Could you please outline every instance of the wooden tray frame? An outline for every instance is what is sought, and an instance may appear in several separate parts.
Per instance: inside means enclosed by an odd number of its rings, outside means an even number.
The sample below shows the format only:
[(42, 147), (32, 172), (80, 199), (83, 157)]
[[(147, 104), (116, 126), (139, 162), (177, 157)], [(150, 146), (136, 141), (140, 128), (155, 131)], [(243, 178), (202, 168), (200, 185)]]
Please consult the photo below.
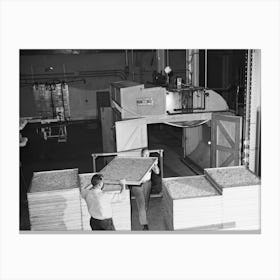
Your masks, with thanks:
[[(147, 159), (152, 159), (154, 160), (150, 167), (147, 170), (143, 175), (140, 180), (126, 180), (126, 184), (129, 185), (136, 185), (140, 186), (142, 183), (145, 176), (148, 172), (150, 172), (154, 165), (157, 159), (157, 157), (150, 157)], [(108, 166), (112, 165), (112, 162), (119, 158), (124, 159), (138, 159), (145, 160), (148, 158), (142, 157), (119, 157), (117, 156), (106, 166), (102, 169), (99, 173), (103, 174), (104, 170), (107, 170), (105, 169), (109, 167)], [(117, 180), (106, 180), (106, 177), (104, 181), (104, 182), (110, 184), (117, 184), (120, 182)]]

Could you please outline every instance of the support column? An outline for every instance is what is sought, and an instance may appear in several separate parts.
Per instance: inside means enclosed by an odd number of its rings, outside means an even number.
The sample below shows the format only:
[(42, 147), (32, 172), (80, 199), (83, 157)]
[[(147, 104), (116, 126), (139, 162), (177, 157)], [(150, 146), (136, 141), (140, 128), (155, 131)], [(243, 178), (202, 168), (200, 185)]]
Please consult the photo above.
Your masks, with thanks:
[(189, 49), (191, 50), (186, 50), (186, 84), (189, 84), (193, 86), (199, 86), (199, 50), (197, 49)]
[(191, 60), (190, 51), (192, 51), (187, 49), (186, 52), (186, 83), (187, 85), (191, 84), (192, 78), (192, 71)]
[[(189, 49), (191, 50), (186, 50), (186, 84), (189, 84), (193, 86), (199, 86), (199, 50), (197, 49)], [(195, 137), (191, 136), (194, 135), (194, 131), (199, 131), (199, 128), (198, 130), (194, 128), (183, 128), (182, 140), (182, 144), (184, 152), (184, 157), (191, 153), (191, 152), (194, 148), (191, 146), (195, 145), (195, 147), (199, 144), (197, 143), (193, 144), (193, 141), (197, 141)]]
[(230, 56), (226, 55), (222, 57), (222, 87), (225, 88), (229, 85), (229, 57)]
[(252, 50), (248, 50), (247, 53), (246, 74), (246, 84), (244, 100), (245, 104), (245, 111), (243, 123), (244, 139), (244, 144), (243, 142), (244, 147), (243, 162), (242, 162), (247, 168), (249, 165), (249, 146), (250, 126), (250, 119), (251, 99), (251, 78), (252, 58)]
[(193, 86), (199, 86), (199, 51), (198, 49), (194, 49), (192, 54), (193, 56), (192, 65), (193, 63), (193, 80), (192, 82)]
[(251, 97), (249, 119), (249, 124), (250, 128), (249, 133), (249, 169), (258, 174), (260, 170), (259, 171), (260, 143), (260, 127), (261, 123), (260, 119), (261, 111), (261, 101), (260, 103), (261, 97), (261, 50), (252, 50), (252, 54), (251, 91)]
[(162, 73), (162, 74), (164, 73), (165, 63), (165, 51), (162, 49), (158, 50), (156, 50), (157, 58), (157, 71), (158, 73)]

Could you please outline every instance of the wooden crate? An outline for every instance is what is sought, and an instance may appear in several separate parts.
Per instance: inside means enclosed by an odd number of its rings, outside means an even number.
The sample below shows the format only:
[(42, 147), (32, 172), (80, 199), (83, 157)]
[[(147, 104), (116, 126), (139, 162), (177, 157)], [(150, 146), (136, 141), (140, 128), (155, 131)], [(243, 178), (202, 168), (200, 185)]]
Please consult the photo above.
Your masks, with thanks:
[(132, 118), (136, 116), (134, 111), (130, 111), (131, 104), (135, 102), (136, 96), (138, 96), (140, 91), (140, 89), (144, 89), (144, 85), (131, 81), (119, 81), (121, 82), (116, 82), (112, 83), (110, 89), (111, 99), (117, 103), (120, 107), (124, 109), (125, 110), (120, 111), (121, 117), (123, 119)]
[[(129, 190), (125, 190), (124, 199), (118, 202), (113, 202), (112, 205), (113, 220), (116, 230), (131, 230), (131, 213), (130, 198), (130, 194)], [(91, 230), (89, 222), (90, 218), (86, 202), (82, 197), (81, 200), (82, 222), (82, 230)], [(84, 174), (79, 174), (80, 186), (81, 188), (85, 186), (90, 184), (91, 177), (96, 173), (88, 173)], [(111, 192), (119, 192), (121, 188), (121, 185), (116, 185), (104, 184), (104, 191)]]
[(243, 166), (236, 166), (234, 167), (225, 167), (205, 169), (205, 174), (209, 181), (211, 181), (214, 186), (222, 192), (223, 213), (222, 218), (223, 223), (233, 223), (236, 225), (231, 230), (260, 230), (260, 187), (261, 183), (260, 179), (245, 167)]
[(132, 105), (132, 110), (136, 111), (137, 115), (141, 116), (162, 115), (166, 114), (166, 89), (162, 87), (153, 87), (149, 88), (145, 88), (140, 90), (139, 94), (136, 99)]
[(144, 85), (130, 81), (122, 81), (120, 82), (116, 82), (111, 84), (111, 99), (117, 104), (116, 108), (119, 112), (122, 120), (129, 119), (142, 116), (159, 115), (164, 115), (166, 112), (166, 89), (162, 87), (158, 87), (144, 88)]
[(54, 171), (34, 172), (30, 188), (27, 194), (29, 213), (30, 218), (31, 230), (38, 231), (54, 231), (77, 230), (82, 230), (81, 215), (81, 204), (79, 195), (78, 174), (78, 169), (71, 169), (67, 170), (58, 170)]
[(220, 193), (210, 184), (204, 176), (191, 176), (189, 177), (185, 177), (163, 178), (162, 182), (163, 186), (163, 198), (164, 218), (168, 230), (180, 230), (191, 229), (208, 226), (219, 224), (221, 224), (222, 200)]

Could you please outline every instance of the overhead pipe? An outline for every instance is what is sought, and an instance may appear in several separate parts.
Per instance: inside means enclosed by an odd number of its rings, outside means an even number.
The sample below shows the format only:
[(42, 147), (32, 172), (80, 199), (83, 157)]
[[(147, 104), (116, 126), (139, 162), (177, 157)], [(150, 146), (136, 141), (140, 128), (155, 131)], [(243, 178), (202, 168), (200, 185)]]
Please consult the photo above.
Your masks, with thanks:
[(26, 75), (21, 75), (20, 78), (21, 81), (25, 80), (26, 81), (31, 80), (34, 82), (40, 80), (62, 79), (72, 78), (91, 77), (114, 76), (118, 76), (123, 80), (127, 79), (127, 76), (123, 70), (104, 70), (102, 71), (98, 70), (96, 71), (81, 71), (80, 70), (79, 75), (74, 75), (74, 73), (54, 73), (51, 75), (42, 74), (32, 75), (32, 77), (29, 76), (31, 75), (24, 74)]
[[(24, 78), (24, 77), (28, 77), (32, 76), (32, 78), (35, 77), (33, 78), (44, 76), (64, 76), (62, 75), (69, 76), (74, 76), (75, 74), (75, 72), (67, 72), (69, 73), (63, 72), (58, 72), (60, 73), (45, 74), (45, 73), (29, 75), (31, 74), (21, 74), (20, 76)], [(92, 70), (80, 71), (77, 73), (82, 74), (91, 74), (102, 73), (119, 72), (125, 73), (123, 69), (110, 69), (106, 70)]]
[(19, 86), (23, 87), (31, 86), (38, 84), (57, 84), (64, 83), (64, 82), (68, 84), (72, 83), (81, 82), (85, 83), (86, 82), (85, 79), (81, 79), (79, 80), (67, 80), (69, 81), (63, 80), (52, 80), (40, 82), (28, 83), (24, 83)]
[[(60, 73), (54, 73), (48, 74), (42, 73), (44, 74), (31, 74), (33, 75), (27, 74), (20, 74), (21, 79), (22, 78), (26, 78), (24, 77), (28, 78), (31, 77), (33, 80), (33, 78), (35, 79), (39, 77), (44, 77), (44, 76), (48, 77), (53, 76), (51, 77), (58, 76), (63, 76), (64, 74), (63, 72), (58, 72)], [(65, 73), (66, 76), (73, 76), (76, 74), (73, 72), (67, 72), (69, 73)]]
[(129, 51), (125, 50), (125, 66), (128, 67), (129, 66), (128, 63), (128, 52)]
[(85, 72), (83, 71), (79, 72), (79, 76), (84, 76), (82, 77), (91, 76), (99, 75), (103, 76), (102, 75), (106, 76), (114, 74), (114, 75), (122, 77), (123, 80), (127, 79), (127, 77), (126, 73), (122, 70), (108, 70), (110, 71), (106, 71), (90, 72), (89, 71)]
[(34, 74), (33, 65), (31, 63), (31, 73), (33, 81), (34, 81)]
[(169, 66), (170, 66), (169, 63), (169, 51), (170, 50), (166, 49), (166, 65)]
[[(82, 75), (76, 76), (66, 77), (66, 80), (65, 79), (65, 77), (61, 76), (62, 77), (55, 77), (55, 80), (52, 80), (50, 77), (46, 78), (37, 78), (33, 81), (34, 80), (29, 81), (31, 80), (25, 79), (24, 82), (22, 78), (21, 81), (21, 86), (29, 85), (33, 85), (35, 80), (35, 82), (40, 83), (45, 83), (51, 80), (52, 82), (56, 82), (56, 80), (59, 84), (61, 81), (65, 81), (67, 83), (69, 83), (68, 78), (74, 79), (77, 78), (77, 79), (82, 78), (89, 78), (108, 77), (119, 77), (123, 80), (125, 80), (127, 78), (125, 77), (119, 73), (105, 73), (107, 74), (100, 73), (99, 75), (95, 74), (96, 75)], [(85, 83), (85, 79), (81, 79), (77, 81), (84, 81)], [(70, 82), (72, 82), (71, 80)]]
[(28, 83), (28, 82), (32, 83), (42, 81), (43, 83), (46, 81), (52, 80), (53, 81), (65, 80), (66, 83), (67, 81), (67, 79), (72, 78), (70, 79), (75, 79), (75, 78), (79, 79), (80, 78), (84, 80), (83, 78), (92, 78), (109, 77), (118, 77), (123, 80), (124, 80), (127, 78), (122, 75), (118, 73), (106, 73), (108, 74), (90, 75), (74, 76), (70, 77), (66, 77), (66, 78), (62, 76), (61, 77), (57, 77), (54, 79), (50, 78), (52, 77), (46, 78), (38, 78), (33, 81), (32, 79), (30, 82), (30, 79), (21, 79), (21, 83)]

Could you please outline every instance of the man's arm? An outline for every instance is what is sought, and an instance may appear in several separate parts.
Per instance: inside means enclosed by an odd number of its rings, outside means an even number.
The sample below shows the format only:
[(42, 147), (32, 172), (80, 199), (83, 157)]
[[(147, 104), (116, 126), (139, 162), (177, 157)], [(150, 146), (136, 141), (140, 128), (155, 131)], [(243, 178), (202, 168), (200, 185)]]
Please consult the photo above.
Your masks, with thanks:
[(86, 186), (85, 186), (81, 188), (81, 197), (85, 199), (85, 198), (87, 195), (89, 191), (89, 189), (93, 186), (91, 184)]
[(152, 171), (156, 174), (158, 175), (160, 172), (160, 170), (158, 166), (158, 160), (156, 160), (156, 161), (153, 167), (152, 166)]
[(121, 192), (123, 192), (125, 190), (126, 186), (126, 179), (122, 179), (121, 181), (120, 179), (120, 184), (122, 187)]
[(125, 196), (125, 191), (124, 191), (126, 188), (126, 181), (127, 180), (123, 179), (121, 181), (120, 179), (120, 184), (122, 187), (121, 191), (119, 192), (121, 193), (118, 193), (114, 194), (112, 198), (112, 202), (119, 201), (123, 200)]

